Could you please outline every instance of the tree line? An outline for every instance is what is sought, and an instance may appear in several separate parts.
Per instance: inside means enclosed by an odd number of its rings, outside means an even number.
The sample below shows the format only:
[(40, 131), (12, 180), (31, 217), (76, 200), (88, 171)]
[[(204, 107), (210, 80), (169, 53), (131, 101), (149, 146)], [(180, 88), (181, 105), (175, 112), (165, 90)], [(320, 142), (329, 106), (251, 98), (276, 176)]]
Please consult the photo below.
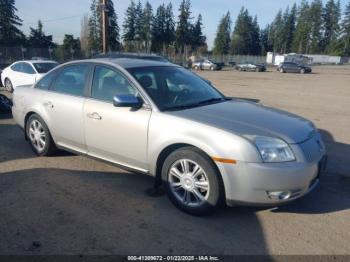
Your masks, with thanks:
[[(325, 54), (350, 56), (350, 2), (346, 5), (345, 10), (341, 10), (340, 0), (327, 0), (323, 4), (322, 0), (303, 0), (299, 5), (295, 4), (283, 10), (279, 10), (273, 21), (264, 28), (260, 28), (257, 16), (252, 16), (246, 8), (242, 7), (233, 25), (230, 12), (223, 15), (218, 25), (212, 52), (217, 55), (227, 54), (242, 55), (265, 55), (269, 50), (278, 53), (292, 53)], [(105, 9), (108, 15), (107, 40), (109, 50), (114, 51), (148, 52), (163, 53), (207, 53), (207, 39), (203, 32), (203, 21), (201, 13), (196, 17), (192, 16), (190, 0), (182, 0), (178, 8), (178, 17), (174, 16), (174, 8), (172, 4), (162, 4), (154, 9), (148, 1), (143, 4), (139, 1), (131, 0), (125, 14), (120, 28), (113, 0), (108, 0)], [(80, 38), (76, 38), (72, 35), (65, 35), (62, 45), (54, 44), (52, 35), (45, 35), (42, 24), (39, 20), (36, 28), (31, 28), (27, 37), (20, 29), (23, 22), (18, 16), (14, 0), (0, 0), (0, 46), (16, 46), (42, 48), (55, 48), (55, 52), (65, 59), (69, 59), (73, 53), (83, 52), (87, 56), (102, 51), (102, 7), (99, 0), (91, 0), (90, 14), (82, 19), (82, 32)]]
[[(202, 29), (202, 17), (200, 13), (194, 22), (191, 13), (191, 5), (190, 0), (183, 0), (178, 8), (179, 14), (176, 21), (172, 4), (162, 4), (154, 10), (152, 6), (148, 1), (143, 5), (140, 1), (136, 2), (131, 0), (129, 5), (126, 11), (122, 25), (123, 33), (120, 35), (120, 29), (118, 25), (117, 18), (112, 0), (107, 0), (107, 10), (109, 19), (108, 34), (108, 49), (114, 51), (138, 51), (164, 53), (171, 49), (175, 50), (178, 52), (184, 52), (186, 48), (195, 51), (200, 48), (206, 49), (206, 38), (203, 34)], [(87, 44), (89, 50), (96, 51), (102, 49), (102, 29), (101, 8), (100, 1), (96, 0), (92, 0), (90, 18), (87, 26), (89, 34), (88, 33)]]
[(232, 22), (229, 12), (224, 15), (220, 21), (214, 43), (213, 53), (217, 55), (225, 54), (244, 55), (264, 55), (269, 51), (283, 54), (292, 52), (306, 54), (324, 54), (350, 56), (350, 1), (346, 6), (342, 17), (342, 13), (340, 1), (329, 0), (323, 5), (322, 0), (312, 0), (311, 2), (303, 0), (299, 5), (295, 4), (291, 7), (287, 7), (284, 11), (280, 9), (274, 20), (263, 29), (259, 28), (257, 17), (252, 17), (246, 8), (242, 8), (238, 16), (231, 33)]

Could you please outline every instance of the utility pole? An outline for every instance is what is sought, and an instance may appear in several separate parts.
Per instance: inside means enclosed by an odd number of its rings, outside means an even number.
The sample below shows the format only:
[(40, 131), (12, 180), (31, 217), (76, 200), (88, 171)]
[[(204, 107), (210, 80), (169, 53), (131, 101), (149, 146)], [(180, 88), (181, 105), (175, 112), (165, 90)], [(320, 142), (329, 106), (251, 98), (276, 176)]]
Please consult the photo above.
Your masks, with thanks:
[(103, 52), (105, 55), (108, 51), (108, 43), (107, 38), (108, 38), (107, 34), (108, 24), (108, 13), (107, 0), (101, 0), (102, 19), (102, 34), (103, 48)]

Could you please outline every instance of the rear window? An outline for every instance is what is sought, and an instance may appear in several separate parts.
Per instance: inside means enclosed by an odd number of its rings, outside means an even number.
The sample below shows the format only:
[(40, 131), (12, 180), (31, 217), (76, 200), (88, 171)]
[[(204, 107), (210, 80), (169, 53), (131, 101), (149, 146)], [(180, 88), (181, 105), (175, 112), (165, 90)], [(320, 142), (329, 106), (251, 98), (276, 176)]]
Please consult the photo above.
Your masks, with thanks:
[(41, 74), (46, 73), (58, 65), (58, 63), (33, 63), (33, 65), (37, 71), (37, 72)]

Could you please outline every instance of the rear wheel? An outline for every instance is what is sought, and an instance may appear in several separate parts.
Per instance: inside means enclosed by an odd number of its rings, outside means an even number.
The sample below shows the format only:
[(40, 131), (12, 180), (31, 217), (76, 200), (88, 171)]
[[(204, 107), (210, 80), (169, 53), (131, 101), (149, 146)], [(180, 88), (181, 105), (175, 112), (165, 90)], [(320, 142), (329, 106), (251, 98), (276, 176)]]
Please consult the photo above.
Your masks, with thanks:
[(284, 71), (283, 67), (280, 68), (280, 73), (285, 73), (285, 69)]
[(8, 92), (12, 93), (13, 91), (13, 86), (11, 81), (9, 80), (11, 79), (6, 78), (5, 81), (5, 88)]
[(304, 73), (306, 72), (304, 68), (302, 68), (301, 70), (300, 68), (300, 73), (302, 74), (306, 74)]
[(27, 122), (26, 127), (26, 134), (33, 150), (38, 156), (47, 156), (51, 155), (55, 153), (57, 149), (55, 144), (48, 129), (48, 128), (45, 123), (38, 115), (35, 114), (30, 116)]
[(223, 186), (219, 172), (212, 161), (207, 155), (196, 149), (191, 147), (187, 147), (175, 151), (168, 156), (164, 163), (162, 170), (162, 177), (163, 181), (166, 181), (166, 189), (168, 196), (174, 205), (185, 212), (194, 215), (203, 215), (208, 213), (219, 206), (222, 201), (224, 193)]

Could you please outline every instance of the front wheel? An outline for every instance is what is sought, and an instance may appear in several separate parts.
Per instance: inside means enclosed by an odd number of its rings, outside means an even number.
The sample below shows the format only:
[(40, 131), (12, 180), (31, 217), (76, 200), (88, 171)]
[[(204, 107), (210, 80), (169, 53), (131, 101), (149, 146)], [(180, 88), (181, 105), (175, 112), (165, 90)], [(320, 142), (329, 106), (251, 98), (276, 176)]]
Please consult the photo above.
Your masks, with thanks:
[(305, 69), (302, 68), (300, 71), (300, 74), (305, 74), (306, 70), (305, 72)]
[(12, 81), (11, 83), (10, 79), (6, 78), (5, 83), (5, 88), (8, 92), (12, 93), (14, 89), (13, 88)]
[(184, 212), (194, 215), (203, 215), (210, 212), (219, 206), (222, 202), (224, 194), (223, 184), (219, 173), (213, 162), (207, 155), (196, 149), (191, 147), (187, 147), (175, 151), (168, 156), (164, 163), (162, 170), (162, 178), (166, 185), (166, 189), (168, 196), (174, 205)]
[(48, 128), (45, 123), (39, 116), (34, 114), (34, 115), (30, 116), (27, 122), (26, 127), (26, 134), (33, 150), (38, 156), (48, 156), (54, 154), (57, 149), (55, 144), (52, 138)]

